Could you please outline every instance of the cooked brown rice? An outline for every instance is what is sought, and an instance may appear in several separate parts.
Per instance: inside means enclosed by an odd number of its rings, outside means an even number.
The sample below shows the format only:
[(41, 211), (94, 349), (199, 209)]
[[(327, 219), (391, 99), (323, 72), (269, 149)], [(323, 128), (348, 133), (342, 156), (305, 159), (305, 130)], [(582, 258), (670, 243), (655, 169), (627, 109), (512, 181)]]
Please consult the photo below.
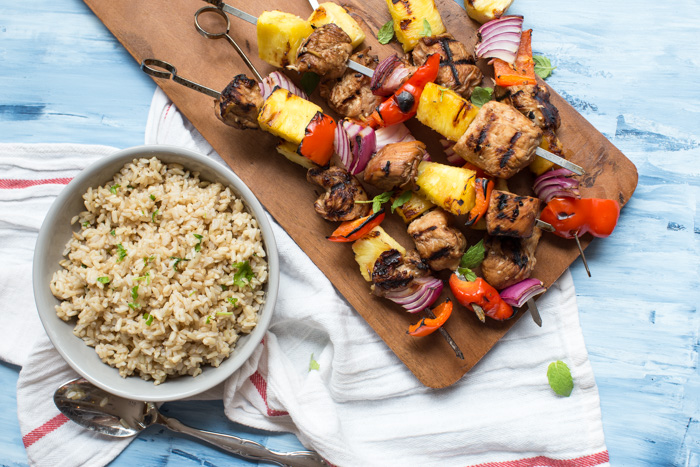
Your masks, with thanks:
[(51, 284), (52, 293), (62, 301), (56, 308), (58, 316), (66, 322), (77, 317), (73, 333), (95, 349), (101, 360), (118, 369), (121, 377), (137, 374), (158, 384), (173, 375), (198, 375), (206, 364), (217, 366), (228, 357), (240, 335), (252, 332), (265, 299), (263, 288), (268, 273), (261, 233), (256, 220), (246, 209), (243, 202), (222, 184), (206, 182), (177, 164), (164, 164), (156, 158), (129, 162), (107, 185), (89, 189), (83, 196), (87, 210), (72, 219), (81, 225), (66, 247), (60, 270), (54, 274)]

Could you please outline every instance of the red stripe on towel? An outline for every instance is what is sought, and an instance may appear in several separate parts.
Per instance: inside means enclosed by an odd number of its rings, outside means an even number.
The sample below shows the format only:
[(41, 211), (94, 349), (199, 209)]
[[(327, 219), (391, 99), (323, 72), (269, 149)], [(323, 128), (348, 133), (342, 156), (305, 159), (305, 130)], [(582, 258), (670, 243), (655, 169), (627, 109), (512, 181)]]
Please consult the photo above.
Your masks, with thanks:
[(33, 186), (49, 184), (56, 184), (67, 185), (73, 178), (53, 178), (51, 179), (30, 180), (8, 179), (0, 179), (0, 189), (20, 189), (29, 187)]
[(44, 424), (28, 433), (22, 439), (25, 448), (29, 448), (33, 444), (48, 434), (59, 428), (69, 420), (65, 415), (59, 414)]
[(249, 379), (253, 384), (262, 398), (264, 402), (267, 409), (267, 416), (281, 416), (288, 415), (288, 412), (275, 410), (270, 408), (268, 404), (267, 397), (267, 382), (257, 370), (255, 373), (251, 375)]
[(609, 462), (609, 454), (607, 450), (598, 453), (573, 459), (568, 459), (564, 460), (558, 459), (552, 459), (547, 457), (541, 456), (530, 458), (511, 461), (484, 463), (472, 466), (473, 467), (538, 467), (542, 466), (553, 467), (594, 467)]

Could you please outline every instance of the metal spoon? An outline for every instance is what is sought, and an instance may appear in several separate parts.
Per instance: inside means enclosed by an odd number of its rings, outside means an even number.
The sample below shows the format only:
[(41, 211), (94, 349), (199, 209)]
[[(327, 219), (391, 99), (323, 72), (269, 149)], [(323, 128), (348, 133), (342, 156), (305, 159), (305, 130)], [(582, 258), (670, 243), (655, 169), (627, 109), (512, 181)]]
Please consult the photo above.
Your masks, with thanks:
[(149, 426), (155, 424), (160, 424), (176, 432), (186, 434), (202, 440), (244, 458), (274, 463), (283, 466), (316, 467), (328, 464), (314, 451), (300, 451), (284, 453), (275, 452), (254, 441), (242, 439), (235, 436), (195, 429), (185, 425), (176, 419), (163, 416), (154, 403), (134, 401), (112, 395), (83, 379), (76, 379), (65, 384), (57, 389), (54, 395), (54, 402), (58, 409), (72, 421), (86, 428), (109, 436), (120, 437), (134, 436)]

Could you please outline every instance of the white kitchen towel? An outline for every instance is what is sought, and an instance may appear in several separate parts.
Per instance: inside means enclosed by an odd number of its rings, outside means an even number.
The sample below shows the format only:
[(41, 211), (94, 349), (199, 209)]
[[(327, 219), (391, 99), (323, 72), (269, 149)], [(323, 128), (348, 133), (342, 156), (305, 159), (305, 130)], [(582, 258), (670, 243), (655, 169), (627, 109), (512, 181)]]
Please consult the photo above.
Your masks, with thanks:
[[(370, 466), (414, 465), (583, 466), (609, 465), (603, 434), (597, 389), (582, 337), (572, 277), (568, 272), (538, 302), (545, 325), (540, 329), (529, 319), (521, 319), (480, 363), (452, 387), (438, 390), (427, 388), (419, 383), (280, 227), (274, 224), (281, 262), (280, 293), (273, 320), (266, 338), (250, 360), (225, 383), (223, 395), (226, 413), (233, 420), (258, 428), (295, 433), (306, 446), (317, 450), (332, 463), (341, 466)], [(11, 181), (0, 180), (0, 239), (10, 238), (20, 230), (25, 241), (20, 254), (1, 242), (0, 253), (17, 265), (18, 277), (24, 266), (24, 279), (0, 276), (1, 322), (9, 330), (17, 329), (17, 315), (35, 316), (34, 304), (25, 299), (20, 310), (7, 308), (7, 293), (31, 298), (30, 259), (37, 228), (59, 186), (44, 183), (51, 178), (69, 178), (85, 165), (105, 154), (105, 148), (78, 146), (0, 146), (0, 165), (14, 170)], [(44, 333), (34, 330), (38, 337), (31, 350), (0, 347), (0, 358), (24, 365), (18, 385), (18, 407), (21, 427), (30, 462), (36, 465), (104, 465), (128, 443), (105, 440), (66, 421), (49, 402), (54, 389), (73, 373), (50, 346)], [(158, 89), (154, 97), (147, 126), (146, 143), (181, 145), (218, 158), (213, 150)], [(569, 365), (576, 385), (569, 398), (557, 396), (548, 385), (546, 373), (550, 361), (563, 360)], [(43, 172), (43, 166), (32, 162), (32, 152), (50, 153), (59, 168), (61, 157), (79, 162), (59, 175)], [(318, 369), (309, 370), (312, 357), (318, 362)], [(32, 220), (17, 223), (19, 213)], [(34, 207), (22, 210), (22, 203)]]

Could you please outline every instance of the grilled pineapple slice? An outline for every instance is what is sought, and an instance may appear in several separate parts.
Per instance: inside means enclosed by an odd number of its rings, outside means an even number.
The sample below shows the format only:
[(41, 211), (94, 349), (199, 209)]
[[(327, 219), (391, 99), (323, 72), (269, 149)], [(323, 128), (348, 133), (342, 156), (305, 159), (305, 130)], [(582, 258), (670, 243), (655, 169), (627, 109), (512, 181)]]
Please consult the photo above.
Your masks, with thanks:
[[(402, 205), (396, 208), (396, 211), (399, 215), (407, 224), (435, 206), (435, 204), (427, 200), (426, 198), (415, 192), (411, 192), (411, 198)], [(398, 197), (398, 196), (392, 198), (392, 203)]]
[(470, 17), (482, 24), (502, 16), (513, 2), (513, 0), (465, 0), (464, 4), (467, 12)]
[(351, 39), (353, 48), (355, 48), (365, 40), (365, 33), (358, 24), (343, 7), (335, 3), (327, 2), (320, 4), (310, 17), (309, 21), (313, 27), (317, 28), (326, 24), (333, 23), (342, 29)]
[[(564, 157), (562, 144), (554, 132), (550, 130), (544, 131), (540, 147), (559, 156)], [(537, 176), (541, 175), (555, 166), (554, 163), (540, 157), (536, 157), (529, 165), (529, 169)]]
[(478, 113), (479, 109), (450, 89), (431, 82), (425, 86), (420, 98), (416, 117), (420, 122), (436, 131), (447, 139), (456, 142), (465, 132)]
[(298, 164), (307, 169), (317, 167), (317, 165), (307, 158), (297, 152), (298, 146), (293, 143), (286, 141), (281, 141), (276, 147), (277, 152), (281, 154), (286, 158), (292, 162)]
[(418, 167), (416, 182), (420, 194), (443, 209), (456, 215), (464, 215), (472, 209), (475, 203), (475, 182), (476, 172), (462, 167), (455, 167), (432, 162), (422, 161)]
[(321, 108), (315, 104), (291, 93), (284, 89), (278, 88), (265, 100), (257, 118), (259, 124), (262, 129), (291, 143), (298, 147), (305, 135), (305, 131), (311, 120), (317, 113), (322, 112)]
[(352, 248), (355, 255), (355, 259), (360, 267), (361, 274), (367, 281), (371, 281), (371, 277), (375, 262), (384, 251), (395, 249), (403, 255), (407, 252), (401, 245), (384, 231), (381, 227), (377, 226), (365, 235), (353, 243)]
[(302, 43), (313, 31), (312, 24), (295, 15), (275, 10), (263, 12), (257, 20), (257, 40), (259, 57), (266, 62), (276, 67), (282, 68), (295, 63), (298, 49)]
[(425, 26), (423, 21), (427, 21), (430, 26), (430, 36), (440, 35), (446, 31), (438, 10), (435, 4), (434, 0), (386, 0), (388, 8), (393, 20), (394, 27), (394, 31), (398, 40), (402, 44), (404, 53), (412, 50), (424, 33)]

